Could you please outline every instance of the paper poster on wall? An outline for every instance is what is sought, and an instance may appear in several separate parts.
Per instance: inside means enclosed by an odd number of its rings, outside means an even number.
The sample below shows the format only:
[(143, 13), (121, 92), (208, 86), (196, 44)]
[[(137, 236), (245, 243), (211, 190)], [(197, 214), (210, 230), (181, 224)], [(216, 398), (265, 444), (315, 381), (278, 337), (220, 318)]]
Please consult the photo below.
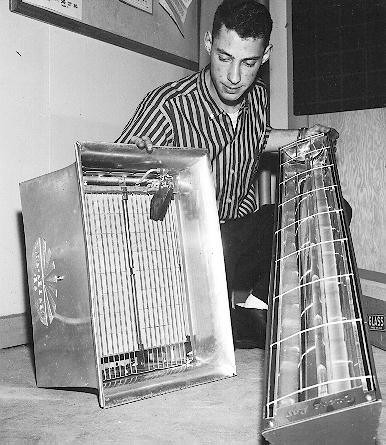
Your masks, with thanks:
[(179, 30), (183, 36), (185, 35), (184, 28), (185, 23), (188, 10), (192, 0), (159, 0), (159, 4), (163, 7), (173, 20), (177, 26)]
[(29, 3), (29, 4), (41, 7), (67, 16), (77, 20), (82, 20), (82, 0), (25, 0), (25, 3)]
[(200, 4), (200, 0), (28, 0), (9, 0), (11, 11), (90, 37), (170, 63), (195, 71), (198, 71), (199, 43), (199, 28), (198, 23)]
[(133, 6), (146, 12), (151, 13), (152, 13), (153, 9), (153, 0), (118, 0), (122, 3), (126, 4), (130, 6)]

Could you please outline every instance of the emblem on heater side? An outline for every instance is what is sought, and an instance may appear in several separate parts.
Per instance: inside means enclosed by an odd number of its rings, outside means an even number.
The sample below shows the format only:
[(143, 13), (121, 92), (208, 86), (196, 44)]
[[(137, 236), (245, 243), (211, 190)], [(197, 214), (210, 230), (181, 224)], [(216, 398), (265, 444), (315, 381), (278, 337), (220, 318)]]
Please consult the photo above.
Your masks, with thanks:
[(58, 295), (56, 287), (56, 283), (62, 278), (54, 275), (55, 269), (55, 263), (52, 257), (51, 249), (47, 247), (46, 239), (39, 237), (35, 243), (32, 252), (32, 274), (33, 278), (32, 289), (32, 299), (41, 323), (47, 326), (50, 324), (55, 316), (56, 308), (56, 303)]

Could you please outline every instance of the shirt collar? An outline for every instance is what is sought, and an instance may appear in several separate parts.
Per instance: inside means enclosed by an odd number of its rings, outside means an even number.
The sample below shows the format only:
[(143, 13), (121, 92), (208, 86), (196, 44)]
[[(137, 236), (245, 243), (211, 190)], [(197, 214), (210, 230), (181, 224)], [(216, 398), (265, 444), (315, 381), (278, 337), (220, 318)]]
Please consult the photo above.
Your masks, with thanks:
[[(205, 80), (205, 74), (209, 69), (210, 65), (208, 65), (201, 70), (197, 79), (197, 83), (198, 89), (203, 99), (204, 106), (206, 111), (211, 119), (212, 119), (226, 112), (220, 108), (213, 99), (210, 94), (208, 87)], [(246, 97), (245, 97), (239, 111), (246, 111), (249, 109), (250, 101), (249, 97), (250, 93), (248, 92)]]

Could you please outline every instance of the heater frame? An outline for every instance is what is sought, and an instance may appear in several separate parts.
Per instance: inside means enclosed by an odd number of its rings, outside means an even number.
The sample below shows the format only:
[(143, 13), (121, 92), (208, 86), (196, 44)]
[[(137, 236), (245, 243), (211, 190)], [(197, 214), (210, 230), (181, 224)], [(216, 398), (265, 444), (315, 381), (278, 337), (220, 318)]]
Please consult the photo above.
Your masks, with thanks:
[[(265, 386), (263, 402), (262, 425), (262, 434), (270, 444), (309, 445), (311, 436), (314, 444), (338, 443), (350, 445), (374, 442), (382, 405), (372, 352), (368, 336), (367, 324), (362, 309), (360, 284), (351, 236), (343, 211), (343, 200), (335, 156), (335, 145), (330, 139), (328, 134), (319, 134), (292, 143), (280, 148), (279, 153), (280, 167), (277, 190), (276, 227), (273, 248), (267, 329), (265, 360)], [(339, 208), (330, 210), (341, 214), (340, 222), (345, 238), (345, 248), (348, 253), (348, 262), (352, 272), (355, 291), (353, 295), (355, 309), (359, 315), (361, 349), (365, 356), (366, 365), (370, 372), (371, 390), (366, 391), (362, 386), (309, 398), (305, 397), (301, 400), (295, 401), (281, 407), (275, 401), (273, 394), (277, 393), (278, 379), (280, 375), (278, 362), (284, 357), (276, 357), (277, 352), (272, 347), (280, 338), (281, 322), (275, 313), (274, 298), (285, 297), (277, 294), (278, 284), (282, 278), (278, 270), (277, 261), (281, 261), (280, 250), (281, 239), (279, 234), (283, 229), (281, 215), (281, 197), (285, 166), (293, 154), (294, 160), (302, 169), (306, 158), (317, 159), (325, 150), (328, 167), (334, 180), (335, 198)], [(307, 352), (301, 349), (299, 355), (302, 361)], [(274, 403), (276, 403), (276, 410), (268, 407)], [(299, 331), (298, 335), (304, 335), (303, 331)], [(299, 278), (299, 288), (301, 283)]]
[[(214, 190), (206, 149), (154, 147), (153, 153), (149, 154), (133, 145), (86, 142), (76, 142), (75, 163), (63, 169), (20, 184), (26, 243), (26, 252), (32, 319), (37, 385), (45, 387), (87, 388), (98, 393), (100, 407), (110, 407), (198, 384), (205, 383), (236, 375), (234, 352), (228, 304), (225, 271)], [(135, 188), (150, 184), (151, 195), (157, 186), (161, 174), (167, 172), (174, 178), (174, 199), (182, 260), (181, 271), (186, 291), (183, 297), (189, 323), (189, 336), (186, 353), (193, 349), (185, 362), (179, 365), (155, 367), (149, 372), (118, 375), (108, 379), (102, 373), (100, 338), (97, 333), (98, 311), (91, 270), (93, 266), (90, 256), (89, 216), (87, 212), (86, 194), (94, 187), (109, 190)], [(117, 357), (117, 366), (133, 359), (122, 351)], [(191, 234), (198, 234), (200, 240), (194, 240)]]

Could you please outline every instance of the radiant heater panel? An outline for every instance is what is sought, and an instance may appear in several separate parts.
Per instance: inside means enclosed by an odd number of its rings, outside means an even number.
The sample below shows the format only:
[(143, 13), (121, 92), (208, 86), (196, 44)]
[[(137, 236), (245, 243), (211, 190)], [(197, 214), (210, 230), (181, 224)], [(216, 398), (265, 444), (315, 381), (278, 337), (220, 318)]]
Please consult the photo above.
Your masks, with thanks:
[(278, 192), (278, 205), (271, 287), (266, 369), (267, 383), (263, 422), (263, 434), (272, 444), (308, 444), (311, 436), (314, 443), (364, 444), (374, 442), (381, 405), (373, 361), (362, 314), (360, 288), (350, 234), (343, 214), (341, 193), (334, 152), (327, 136), (323, 134), (282, 147), (280, 154), (280, 172)]
[[(187, 353), (185, 345), (190, 332), (186, 316), (185, 291), (181, 269), (182, 265), (180, 248), (176, 235), (176, 226), (177, 222), (175, 202), (172, 201), (165, 219), (159, 223), (149, 219), (151, 196), (143, 193), (122, 195), (101, 193), (86, 193), (86, 206), (89, 224), (87, 231), (89, 246), (89, 257), (94, 259), (91, 274), (92, 292), (95, 296), (97, 309), (96, 326), (101, 354), (101, 361), (105, 380), (157, 369), (162, 369), (187, 363)], [(143, 363), (141, 367), (137, 360), (126, 356), (133, 351), (141, 351)], [(123, 355), (124, 359), (114, 360), (111, 367), (110, 358)], [(148, 359), (145, 364), (144, 350)]]
[[(37, 385), (47, 387), (84, 387), (97, 389), (101, 407), (109, 407), (162, 393), (235, 375), (234, 353), (230, 323), (224, 265), (214, 190), (206, 151), (197, 149), (171, 149), (156, 146), (151, 156), (131, 145), (118, 144), (77, 143), (76, 164), (21, 184), (21, 191), (33, 327)], [(164, 189), (171, 191), (164, 216), (150, 208), (156, 201), (161, 203)]]

